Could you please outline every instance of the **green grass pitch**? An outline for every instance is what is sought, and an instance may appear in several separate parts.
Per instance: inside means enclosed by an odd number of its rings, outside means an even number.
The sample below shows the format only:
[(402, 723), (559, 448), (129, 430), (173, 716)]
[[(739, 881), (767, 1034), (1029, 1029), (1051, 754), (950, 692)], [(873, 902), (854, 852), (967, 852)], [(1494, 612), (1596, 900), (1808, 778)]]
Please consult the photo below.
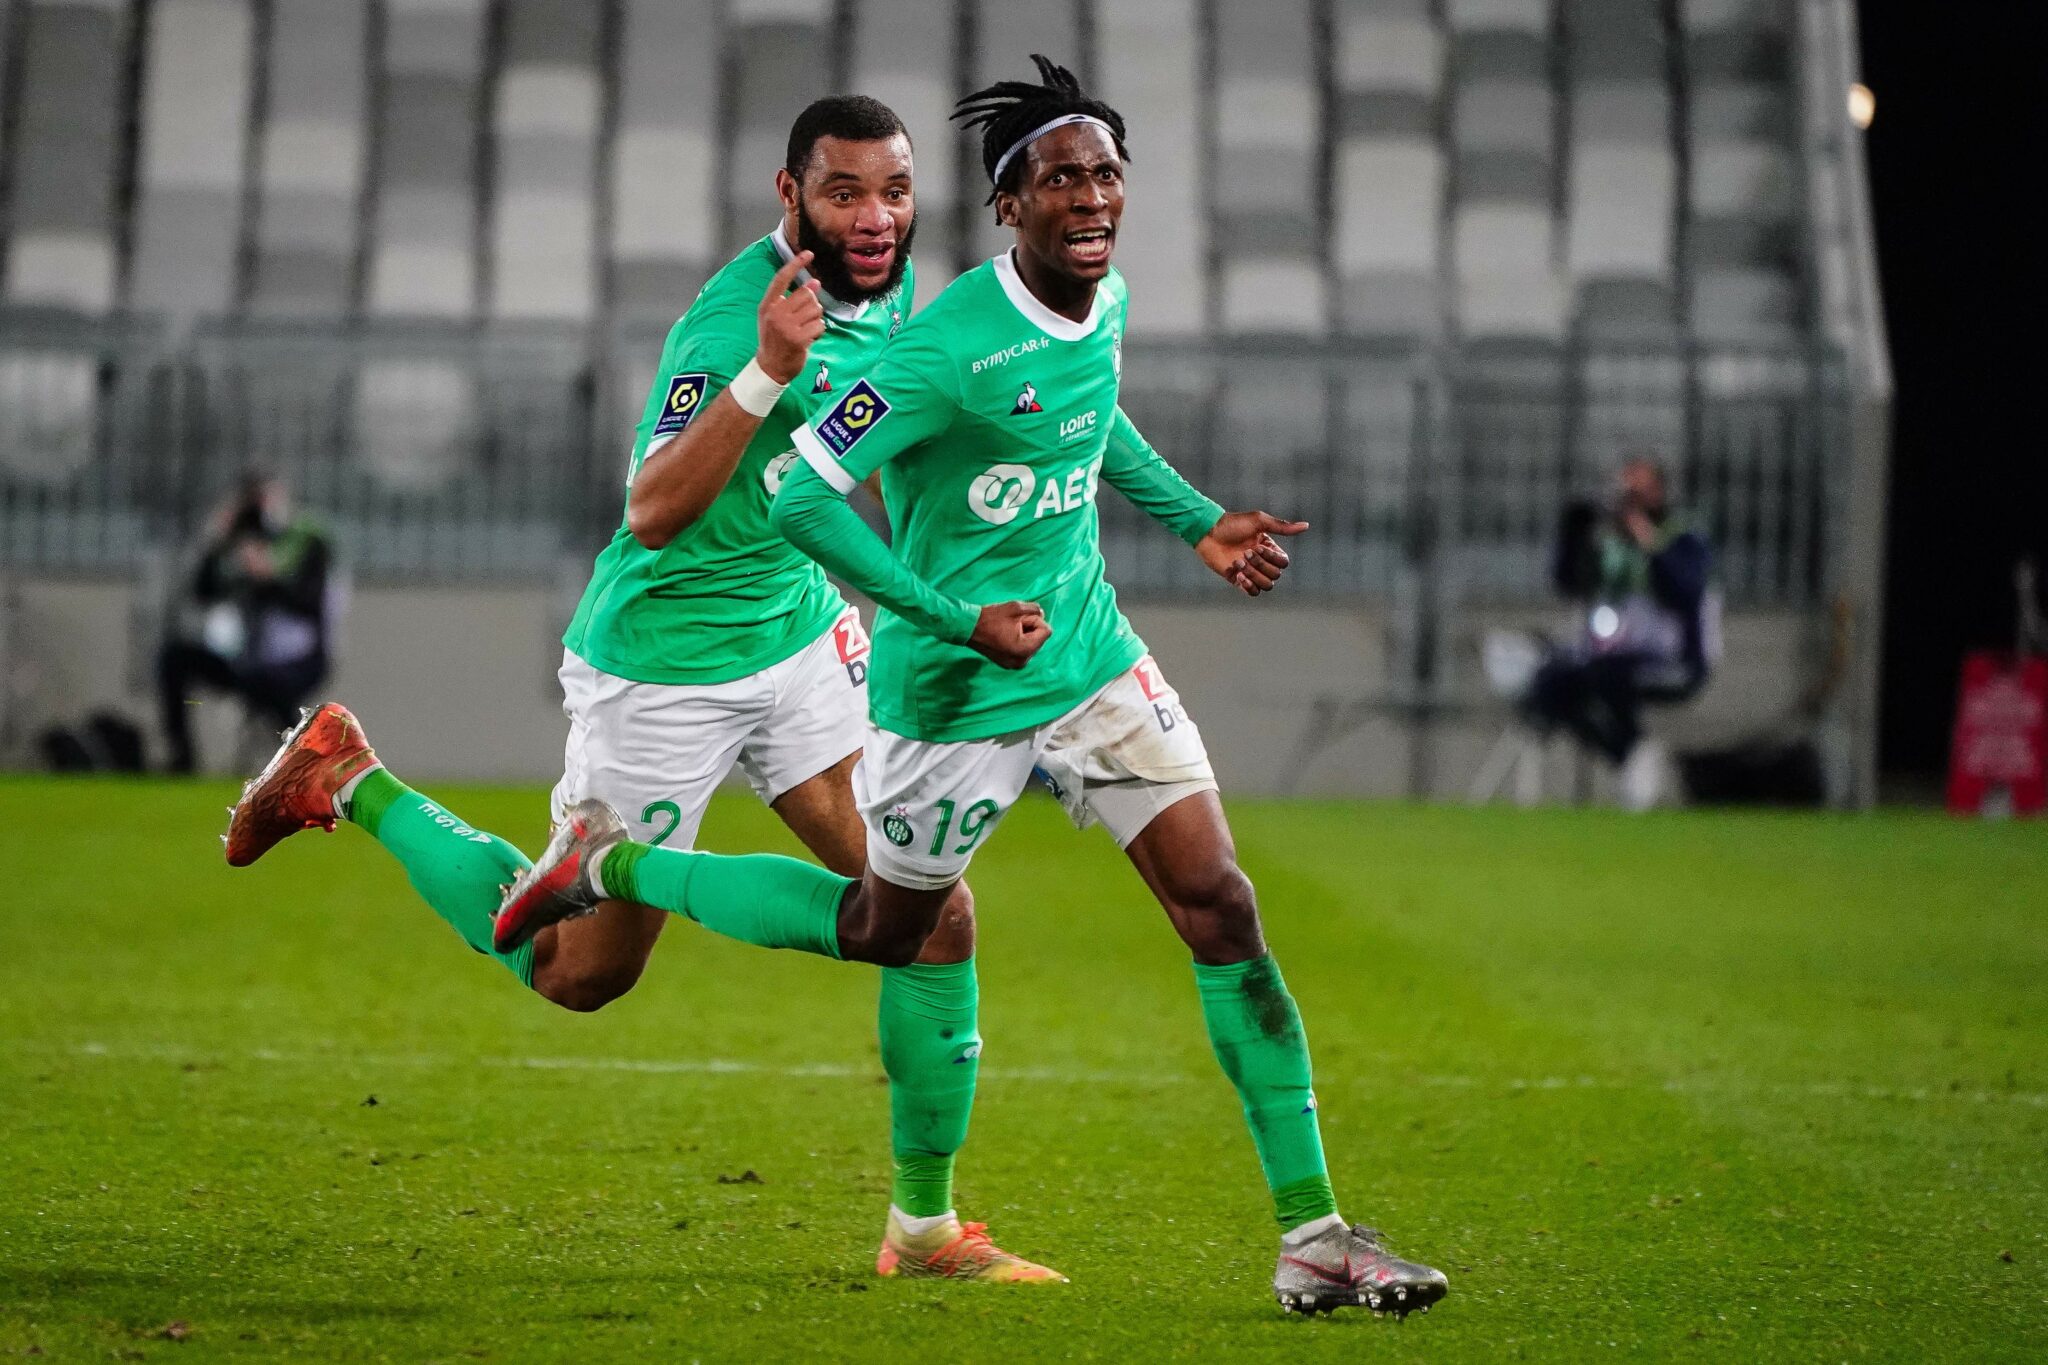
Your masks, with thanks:
[[(1207, 1050), (1185, 954), (1103, 834), (1074, 835), (1048, 801), (1027, 801), (977, 858), (986, 1067), (960, 1183), (961, 1208), (1074, 1283), (1021, 1289), (877, 1281), (871, 1263), (887, 1191), (885, 1095), (872, 1036), (873, 972), (735, 945), (677, 921), (633, 995), (591, 1017), (555, 1010), (460, 945), (360, 831), (297, 838), (245, 873), (224, 868), (215, 841), (229, 787), (0, 779), (0, 828), (9, 883), (0, 932), (0, 1358), (330, 1360), (1265, 1358), (1405, 1361), (2043, 1359), (2048, 1347), (2048, 829), (1913, 816), (1667, 815), (1234, 802), (1233, 819), (1278, 954), (1308, 1022), (1333, 1173), (1345, 1210), (1451, 1274), (1452, 1295), (1427, 1317), (1286, 1320), (1269, 1298), (1274, 1229), (1234, 1099)], [(533, 849), (544, 817), (535, 791), (442, 790), (455, 810)], [(712, 848), (790, 847), (770, 815), (737, 796), (720, 802), (705, 831)]]

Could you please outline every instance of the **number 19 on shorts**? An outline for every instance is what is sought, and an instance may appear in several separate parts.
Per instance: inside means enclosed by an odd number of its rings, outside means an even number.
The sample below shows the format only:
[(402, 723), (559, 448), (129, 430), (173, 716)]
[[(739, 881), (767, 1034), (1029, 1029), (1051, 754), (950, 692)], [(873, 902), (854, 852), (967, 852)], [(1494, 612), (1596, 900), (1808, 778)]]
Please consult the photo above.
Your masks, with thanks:
[(992, 799), (977, 800), (958, 813), (959, 819), (955, 828), (956, 803), (948, 798), (935, 802), (934, 810), (940, 819), (928, 851), (929, 857), (946, 855), (949, 837), (957, 836), (961, 841), (949, 850), (955, 855), (969, 853), (982, 839), (1000, 814), (1000, 807)]

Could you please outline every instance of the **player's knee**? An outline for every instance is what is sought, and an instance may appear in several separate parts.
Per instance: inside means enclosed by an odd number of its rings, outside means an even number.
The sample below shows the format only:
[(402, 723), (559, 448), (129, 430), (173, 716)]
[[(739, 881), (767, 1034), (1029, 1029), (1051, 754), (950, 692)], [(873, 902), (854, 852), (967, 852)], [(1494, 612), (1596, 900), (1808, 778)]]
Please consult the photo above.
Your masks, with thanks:
[(1233, 860), (1220, 860), (1176, 881), (1171, 890), (1176, 919), (1184, 939), (1200, 961), (1215, 963), (1242, 962), (1265, 952), (1254, 887)]
[(857, 888), (842, 909), (839, 928), (839, 944), (842, 959), (887, 967), (905, 967), (916, 961), (943, 910), (935, 910), (932, 918), (900, 914), (883, 914), (867, 895)]
[(924, 944), (916, 961), (928, 964), (951, 964), (965, 961), (973, 956), (976, 936), (973, 898), (965, 883), (957, 885), (942, 908), (936, 925)]
[(640, 974), (639, 964), (608, 964), (580, 970), (559, 970), (537, 973), (533, 985), (535, 991), (551, 1002), (573, 1012), (585, 1013), (594, 1012), (628, 993), (636, 984)]

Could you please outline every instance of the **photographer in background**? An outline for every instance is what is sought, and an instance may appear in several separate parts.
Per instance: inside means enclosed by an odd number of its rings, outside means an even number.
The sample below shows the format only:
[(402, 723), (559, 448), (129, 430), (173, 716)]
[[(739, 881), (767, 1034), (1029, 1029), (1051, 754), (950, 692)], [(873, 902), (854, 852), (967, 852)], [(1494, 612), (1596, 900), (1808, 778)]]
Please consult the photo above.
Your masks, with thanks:
[(173, 619), (198, 618), (197, 638), (185, 638), (174, 628), (158, 657), (159, 698), (170, 772), (192, 773), (197, 767), (188, 706), (195, 687), (205, 686), (240, 697), (252, 712), (285, 728), (295, 719), (298, 706), (324, 681), (328, 666), (328, 587), (332, 554), (328, 536), (311, 521), (291, 519), (287, 489), (275, 479), (254, 472), (244, 475), (232, 497), (213, 514), (179, 608)]
[(1637, 811), (1657, 804), (1667, 783), (1671, 762), (1662, 745), (1642, 732), (1641, 711), (1644, 704), (1686, 701), (1702, 687), (1719, 656), (1719, 598), (1712, 585), (1713, 555), (1706, 541), (1669, 504), (1664, 473), (1652, 459), (1637, 456), (1622, 466), (1612, 507), (1604, 510), (1586, 501), (1569, 505), (1563, 516), (1552, 576), (1560, 593), (1589, 604), (1582, 638), (1553, 652), (1537, 670), (1522, 703), (1525, 719), (1542, 734), (1563, 727), (1618, 767), (1622, 804)]

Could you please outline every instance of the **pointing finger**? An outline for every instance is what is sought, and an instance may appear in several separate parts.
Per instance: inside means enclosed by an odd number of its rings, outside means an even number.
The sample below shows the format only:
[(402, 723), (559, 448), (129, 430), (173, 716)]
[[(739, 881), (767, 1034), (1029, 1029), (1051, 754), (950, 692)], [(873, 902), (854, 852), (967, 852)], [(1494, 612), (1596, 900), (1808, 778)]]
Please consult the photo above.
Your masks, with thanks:
[(782, 266), (772, 278), (768, 292), (768, 298), (778, 298), (790, 291), (798, 276), (812, 261), (814, 254), (806, 250), (799, 252)]

